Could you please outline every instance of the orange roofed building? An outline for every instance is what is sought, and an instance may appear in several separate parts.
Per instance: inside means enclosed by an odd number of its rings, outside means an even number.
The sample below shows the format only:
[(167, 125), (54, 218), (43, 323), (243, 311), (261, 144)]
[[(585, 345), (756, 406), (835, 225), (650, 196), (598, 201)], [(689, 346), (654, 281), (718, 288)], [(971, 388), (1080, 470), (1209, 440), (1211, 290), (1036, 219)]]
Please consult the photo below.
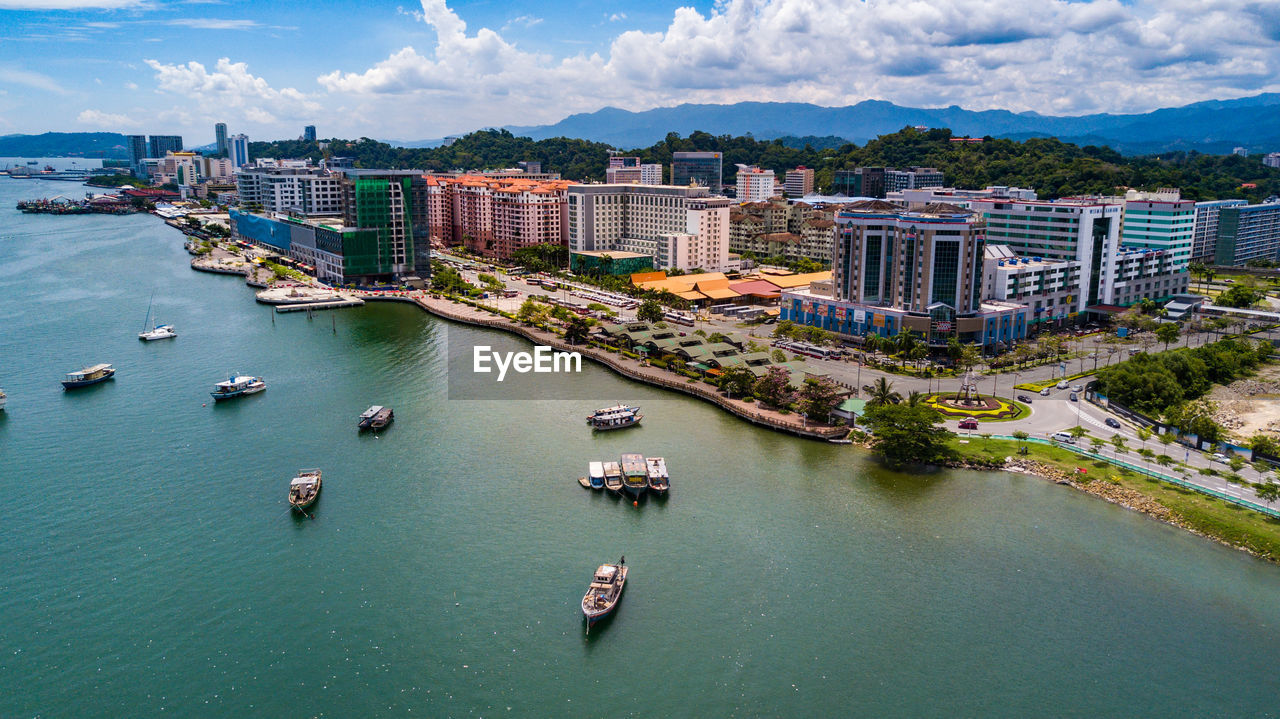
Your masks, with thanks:
[(563, 180), (547, 180), (517, 177), (498, 177), (474, 175), (450, 176), (426, 175), (429, 231), (431, 236), (449, 245), (459, 245), (490, 258), (508, 259), (520, 248), (544, 243), (565, 244), (567, 227), (566, 206), (566, 190), (573, 183)]

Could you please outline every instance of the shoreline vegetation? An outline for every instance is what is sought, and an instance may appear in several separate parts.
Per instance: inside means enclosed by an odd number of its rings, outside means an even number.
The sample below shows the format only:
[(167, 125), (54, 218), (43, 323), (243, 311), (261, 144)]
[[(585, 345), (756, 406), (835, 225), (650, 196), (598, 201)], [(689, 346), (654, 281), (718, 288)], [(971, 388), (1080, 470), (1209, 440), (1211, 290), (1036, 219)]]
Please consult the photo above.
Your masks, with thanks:
[[(1055, 447), (1007, 440), (972, 437), (964, 441), (956, 434), (948, 440), (949, 455), (935, 459), (934, 465), (950, 468), (1009, 472), (1034, 476), (1072, 488), (1178, 528), (1272, 562), (1280, 563), (1280, 519), (1116, 466), (1099, 459), (1080, 455)], [(364, 300), (408, 302), (442, 319), (510, 332), (555, 349), (576, 352), (628, 378), (709, 401), (748, 422), (809, 439), (830, 440), (852, 437), (852, 444), (870, 452), (869, 436), (845, 426), (810, 425), (792, 415), (769, 410), (755, 403), (731, 399), (714, 388), (587, 344), (572, 344), (553, 331), (525, 325), (496, 311), (461, 298), (416, 291), (397, 294), (358, 293)], [(193, 257), (190, 267), (198, 271), (245, 276), (247, 285), (261, 287), (255, 266), (233, 269), (222, 265), (210, 254)]]

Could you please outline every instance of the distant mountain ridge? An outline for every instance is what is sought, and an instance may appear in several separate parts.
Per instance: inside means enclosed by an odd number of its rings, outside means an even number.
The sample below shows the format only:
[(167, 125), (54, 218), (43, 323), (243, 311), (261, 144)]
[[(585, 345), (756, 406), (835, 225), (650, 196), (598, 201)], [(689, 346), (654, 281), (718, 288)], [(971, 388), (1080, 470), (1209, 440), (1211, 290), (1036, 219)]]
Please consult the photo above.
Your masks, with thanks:
[(128, 159), (128, 149), (124, 134), (107, 132), (75, 133), (48, 132), (36, 135), (27, 135), (17, 134), (0, 136), (0, 156), (9, 157), (48, 157), (79, 156), (91, 158)]
[(573, 114), (552, 125), (507, 127), (512, 133), (537, 140), (564, 136), (608, 143), (623, 149), (649, 146), (673, 132), (683, 135), (699, 130), (718, 135), (752, 135), (760, 140), (786, 136), (839, 136), (859, 144), (907, 126), (947, 127), (956, 135), (1022, 138), (1051, 135), (1076, 144), (1104, 144), (1128, 155), (1181, 149), (1220, 153), (1242, 145), (1253, 151), (1280, 151), (1280, 125), (1275, 122), (1280, 92), (1230, 100), (1211, 100), (1139, 114), (1098, 114), (1079, 116), (1053, 116), (1030, 112), (1016, 113), (1005, 110), (971, 111), (954, 105), (943, 108), (912, 108), (874, 99), (843, 107), (826, 107), (803, 103), (747, 102), (728, 105), (688, 104), (635, 112), (609, 107), (590, 113)]

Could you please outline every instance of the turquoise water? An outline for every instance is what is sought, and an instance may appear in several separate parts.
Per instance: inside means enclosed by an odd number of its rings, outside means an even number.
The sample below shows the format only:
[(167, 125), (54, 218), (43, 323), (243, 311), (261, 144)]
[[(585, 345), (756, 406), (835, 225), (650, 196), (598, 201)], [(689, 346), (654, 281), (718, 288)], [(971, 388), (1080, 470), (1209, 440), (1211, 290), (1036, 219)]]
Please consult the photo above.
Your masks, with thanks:
[[(580, 380), (598, 401), (448, 401), (444, 323), (406, 305), (378, 305), (315, 315), (272, 315), (237, 278), (193, 273), (179, 235), (152, 217), (22, 217), (11, 208), (19, 197), (62, 194), (75, 185), (0, 180), (0, 382), (9, 395), (0, 437), (0, 716), (1116, 716), (1275, 716), (1275, 668), (1280, 658), (1280, 569), (1060, 486), (1002, 473), (944, 472), (909, 476), (884, 471), (850, 448), (801, 441), (746, 425), (706, 405), (650, 389), (588, 365)], [(586, 462), (630, 450), (666, 456), (674, 478), (671, 498), (634, 506), (578, 487)], [(595, 566), (623, 554), (633, 569), (618, 614), (586, 635), (577, 605)], [(323, 467), (326, 484), (313, 521), (290, 516), (284, 494), (294, 470)], [(622, 400), (644, 405), (643, 427), (592, 437), (581, 418), (589, 409)], [(215, 407), (207, 392), (230, 371), (264, 375), (267, 392)], [(70, 394), (57, 385), (63, 373), (100, 360), (117, 365), (115, 381)], [(373, 402), (395, 407), (397, 422), (381, 436), (356, 434), (355, 417)], [(153, 290), (158, 318), (177, 325), (178, 339), (146, 344), (136, 339)], [(519, 348), (520, 339), (454, 326), (448, 339)]]

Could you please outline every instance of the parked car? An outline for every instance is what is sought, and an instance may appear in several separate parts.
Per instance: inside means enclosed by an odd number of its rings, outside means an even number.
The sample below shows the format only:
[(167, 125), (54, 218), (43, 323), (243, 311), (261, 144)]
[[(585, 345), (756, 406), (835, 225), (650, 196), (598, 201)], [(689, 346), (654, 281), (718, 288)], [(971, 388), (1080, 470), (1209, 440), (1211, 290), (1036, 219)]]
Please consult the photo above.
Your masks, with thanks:
[(1215, 462), (1224, 463), (1229, 463), (1229, 458), (1225, 455), (1221, 453), (1213, 453), (1211, 457), (1211, 461)]
[(1075, 438), (1071, 435), (1065, 432), (1057, 432), (1052, 435), (1051, 439), (1058, 442), (1062, 442), (1071, 444), (1075, 444)]
[(1026, 403), (1032, 403), (1032, 399), (1026, 395), (1020, 394), (1015, 397), (1018, 401)]
[(1077, 385), (1072, 387), (1071, 386), (1071, 391), (1075, 393), (1080, 393), (1084, 392), (1084, 385)]
[(960, 421), (959, 425), (960, 429), (978, 429), (979, 425), (976, 419), (971, 418), (967, 418)]
[(1078, 400), (1078, 396), (1076, 392), (1071, 392), (1069, 395), (1069, 401), (1073, 402), (1077, 402)]
[(1117, 429), (1121, 427), (1121, 425), (1116, 419), (1108, 417), (1105, 421), (1106, 426)]
[(1051, 395), (1050, 394), (1050, 389), (1046, 387), (1041, 390), (1039, 394), (1046, 397)]

